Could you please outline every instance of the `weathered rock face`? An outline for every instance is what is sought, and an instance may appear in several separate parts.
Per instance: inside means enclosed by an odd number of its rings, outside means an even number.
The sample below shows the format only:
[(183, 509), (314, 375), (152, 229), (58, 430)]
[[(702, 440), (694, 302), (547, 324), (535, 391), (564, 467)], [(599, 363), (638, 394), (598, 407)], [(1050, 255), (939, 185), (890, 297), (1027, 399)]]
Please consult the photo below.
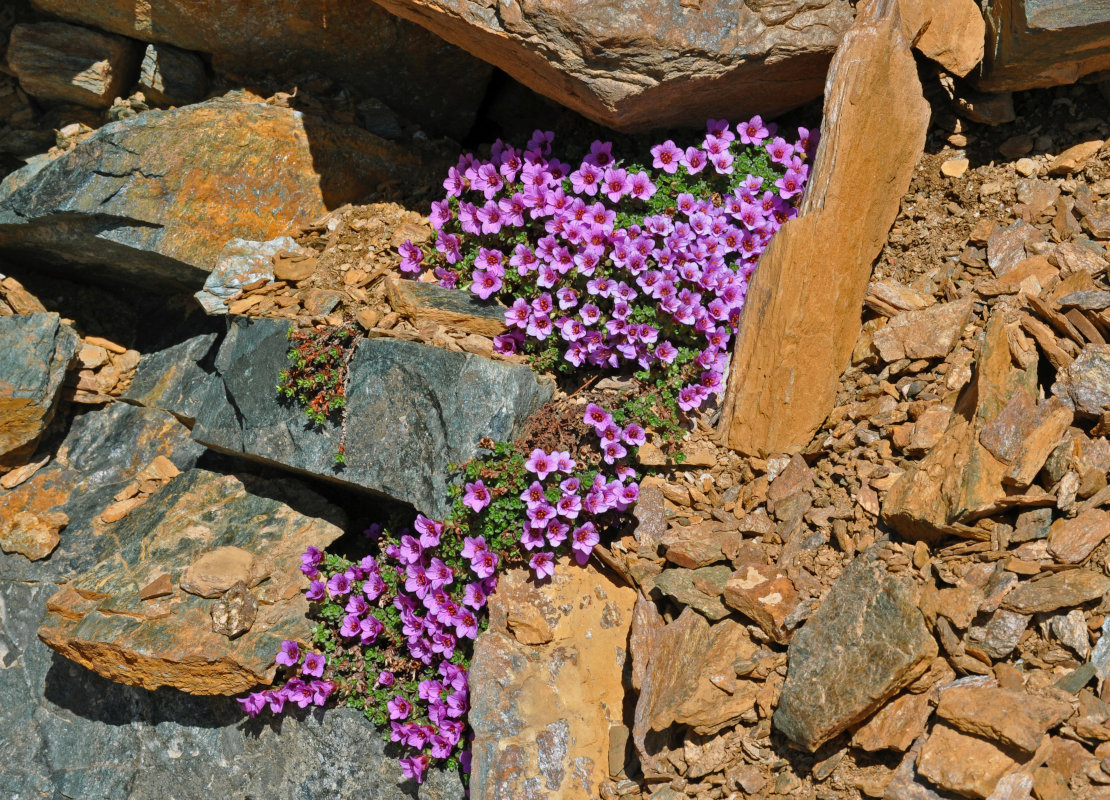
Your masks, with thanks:
[[(74, 419), (54, 458), (18, 486), (0, 493), (0, 528), (12, 527), (20, 514), (30, 513), (38, 515), (63, 514), (69, 519), (59, 544), (48, 560), (36, 564), (36, 580), (62, 582), (90, 569), (112, 553), (114, 545), (110, 537), (102, 536), (105, 526), (99, 518), (103, 510), (113, 503), (115, 496), (158, 456), (166, 456), (180, 469), (187, 469), (195, 463), (203, 449), (189, 438), (188, 429), (164, 410), (140, 408), (119, 402), (105, 409), (90, 411)], [(0, 558), (0, 579), (14, 579), (25, 574), (20, 564), (22, 557)]]
[(371, 490), (410, 503), (428, 515), (440, 518), (448, 511), (446, 490), (447, 464), (461, 464), (475, 455), (481, 438), (510, 439), (534, 409), (551, 396), (551, 387), (540, 383), (529, 368), (395, 339), (377, 338), (360, 341), (350, 361), (346, 400), (346, 461), (340, 468), (335, 461), (342, 434), (339, 424), (329, 421), (321, 429), (309, 424), (300, 406), (282, 400), (274, 388), (286, 363), (288, 322), (234, 318), (214, 363), (218, 378), (198, 414), (193, 438), (209, 447)]
[(11, 174), (0, 186), (0, 252), (28, 260), (80, 267), (81, 280), (115, 278), (198, 290), (224, 244), (233, 237), (265, 241), (363, 194), (378, 183), (391, 178), (412, 178), (419, 170), (419, 156), (356, 128), (331, 126), (298, 112), (256, 103), (216, 101), (168, 111), (152, 111), (105, 126), (72, 150), (51, 161), (35, 163)]
[[(180, 476), (122, 520), (107, 527), (103, 536), (111, 541), (111, 556), (67, 584), (46, 603), (49, 613), (38, 633), (43, 641), (64, 656), (112, 680), (149, 689), (171, 686), (193, 694), (235, 694), (272, 681), (275, 671), (274, 657), (283, 639), (308, 640), (314, 625), (308, 620), (299, 558), (309, 544), (323, 548), (342, 534), (343, 513), (291, 480), (275, 484), (192, 470)], [(234, 556), (250, 559), (242, 585), (257, 603), (257, 618), (246, 632), (232, 639), (213, 629), (212, 617), (215, 600), (236, 585), (233, 575), (224, 586), (220, 580)], [(173, 593), (142, 600), (142, 590), (168, 573)], [(270, 497), (290, 498), (306, 515)]]
[[(490, 628), (477, 639), (470, 675), (471, 701), (469, 720), (474, 731), (471, 797), (475, 800), (528, 797), (537, 800), (592, 800), (608, 776), (609, 726), (621, 725), (626, 688), (623, 679), (635, 592), (590, 567), (582, 568), (561, 560), (552, 579), (544, 587), (533, 584), (525, 571), (510, 571), (502, 577), (490, 603)], [(537, 610), (540, 620), (524, 629), (533, 634), (537, 625), (544, 627), (546, 643), (527, 646), (515, 631), (514, 611)]]
[(394, 755), (385, 753), (386, 744), (369, 729), (361, 712), (339, 708), (320, 715), (284, 714), (279, 727), (259, 720), (245, 722), (242, 711), (231, 698), (193, 696), (170, 689), (151, 691), (113, 683), (51, 651), (36, 635), (48, 599), (58, 588), (38, 575), (46, 563), (31, 563), (19, 556), (0, 556), (6, 578), (0, 578), (0, 624), (4, 669), (0, 669), (0, 745), (19, 754), (0, 770), (0, 795), (11, 798), (44, 797), (119, 798), (123, 800), (249, 796), (313, 800), (317, 798), (395, 800), (462, 800), (464, 793), (456, 772), (429, 770), (419, 793), (413, 794), (411, 782), (402, 782)]
[(734, 350), (729, 387), (721, 417), (721, 438), (728, 446), (750, 455), (796, 451), (807, 443), (833, 406), (840, 373), (847, 366), (860, 329), (860, 311), (872, 265), (882, 246), (923, 147), (930, 114), (917, 74), (917, 67), (898, 18), (890, 3), (873, 2), (848, 33), (830, 69), (821, 140), (799, 218), (786, 223), (770, 244), (751, 283)]
[(219, 333), (207, 333), (187, 339), (175, 345), (142, 356), (131, 384), (123, 396), (125, 400), (145, 406), (169, 411), (189, 425), (194, 423), (208, 388), (215, 380), (200, 364), (211, 357), (218, 343)]
[(78, 337), (72, 329), (61, 323), (57, 313), (35, 313), (0, 318), (0, 467), (15, 467), (31, 455), (35, 445), (53, 416), (65, 374), (77, 351)]
[(8, 64), (19, 79), (21, 88), (31, 95), (42, 100), (70, 102), (97, 108), (108, 108), (116, 97), (124, 95), (137, 75), (139, 60), (137, 44), (133, 40), (63, 23), (48, 22), (18, 25), (13, 29), (7, 52)]
[(203, 61), (195, 54), (167, 45), (149, 44), (145, 49), (140, 69), (138, 84), (148, 102), (158, 105), (183, 105), (200, 101), (207, 91), (208, 81)]
[(62, 0), (33, 0), (33, 5), (47, 13), (147, 42), (160, 42), (211, 55), (215, 71), (246, 75), (320, 73), (366, 87), (402, 115), (430, 126), (434, 132), (462, 137), (472, 124), (493, 69), (487, 65), (411, 23), (395, 17), (368, 1), (322, 5), (299, 0), (153, 0), (102, 0), (76, 4)]
[(991, 0), (985, 7), (987, 26), (987, 44), (982, 73), (978, 81), (981, 88), (990, 91), (1009, 91), (1074, 83), (1082, 76), (1110, 68), (1110, 11), (1099, 3), (1047, 3), (1034, 0)]
[(787, 678), (773, 719), (775, 727), (793, 741), (811, 751), (865, 717), (922, 673), (939, 651), (914, 601), (912, 581), (887, 574), (873, 552), (860, 555), (850, 564), (826, 596), (821, 607), (794, 636), (790, 646)]
[(852, 19), (851, 6), (838, 0), (817, 0), (811, 3), (705, 2), (694, 7), (676, 0), (631, 7), (615, 0), (530, 3), (492, 10), (460, 0), (375, 0), (395, 14), (418, 23), (503, 70), (531, 88), (606, 126), (628, 131), (678, 124), (703, 124), (707, 117), (745, 118), (754, 113), (774, 115), (820, 96), (831, 55)]

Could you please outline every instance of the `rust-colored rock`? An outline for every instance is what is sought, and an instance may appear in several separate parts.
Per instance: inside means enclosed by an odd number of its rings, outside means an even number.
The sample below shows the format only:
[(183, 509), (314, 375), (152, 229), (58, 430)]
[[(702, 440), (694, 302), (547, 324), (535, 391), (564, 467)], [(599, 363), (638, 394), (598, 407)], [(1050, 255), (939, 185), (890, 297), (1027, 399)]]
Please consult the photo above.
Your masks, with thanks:
[(631, 9), (617, 0), (553, 0), (499, 7), (497, 13), (464, 0), (376, 0), (391, 12), (424, 26), (453, 43), (500, 68), (529, 87), (608, 127), (629, 131), (679, 124), (703, 124), (707, 117), (745, 118), (755, 113), (773, 116), (821, 95), (829, 59), (852, 19), (851, 7), (840, 0), (820, 0), (808, 6), (749, 3), (703, 2), (694, 7), (684, 0), (665, 0)]
[[(74, 265), (84, 280), (93, 275), (197, 290), (201, 286), (224, 245), (232, 238), (266, 241), (345, 202), (359, 198), (386, 179), (415, 179), (421, 170), (418, 152), (391, 144), (357, 128), (331, 125), (292, 110), (261, 104), (214, 100), (173, 110), (149, 112), (105, 126), (71, 150), (44, 165), (30, 165), (8, 177), (0, 189), (0, 252), (33, 261)], [(62, 213), (67, 224), (57, 224)]]
[(989, 796), (1002, 776), (1018, 763), (996, 744), (978, 737), (965, 734), (943, 723), (938, 723), (933, 728), (918, 757), (917, 772), (934, 784), (941, 788), (969, 798), (985, 798)]
[(1098, 508), (1092, 508), (1071, 519), (1062, 518), (1053, 523), (1048, 542), (1049, 553), (1060, 563), (1075, 564), (1082, 562), (1110, 533), (1110, 513)]
[(856, 731), (852, 739), (853, 745), (867, 751), (872, 752), (884, 749), (906, 751), (923, 731), (927, 721), (932, 712), (932, 707), (928, 693), (911, 694), (907, 693), (893, 700), (883, 707), (864, 725)]
[(860, 311), (874, 259), (882, 247), (923, 148), (930, 113), (917, 76), (917, 68), (892, 3), (879, 1), (862, 8), (854, 26), (846, 35), (829, 70), (822, 138), (799, 217), (784, 225), (765, 252), (750, 287), (736, 343), (720, 429), (721, 440), (732, 448), (751, 455), (796, 451), (808, 442), (833, 406), (839, 376), (849, 362), (860, 328)]
[(892, 362), (905, 358), (916, 359), (944, 358), (959, 338), (972, 310), (972, 298), (936, 305), (929, 308), (903, 312), (890, 319), (887, 325), (874, 334), (874, 342), (883, 361)]
[[(107, 558), (69, 583), (51, 599), (50, 611), (38, 633), (41, 639), (59, 653), (111, 680), (148, 689), (170, 686), (195, 695), (235, 694), (272, 680), (276, 669), (273, 658), (283, 639), (307, 640), (311, 635), (299, 558), (309, 544), (322, 548), (341, 535), (342, 513), (294, 481), (268, 482), (190, 469), (157, 492), (144, 505), (101, 535), (115, 543)], [(252, 590), (258, 613), (249, 630), (229, 639), (227, 633), (242, 629), (247, 613), (240, 607), (236, 614), (217, 612), (219, 631), (213, 629), (213, 601), (181, 592), (165, 599), (141, 599), (167, 573), (175, 584), (198, 556), (221, 543), (266, 556), (270, 578)], [(275, 496), (290, 497), (305, 514), (271, 498)]]
[(60, 512), (39, 512), (25, 511), (19, 513), (10, 521), (0, 519), (0, 549), (7, 553), (19, 553), (34, 561), (44, 558), (50, 554), (60, 541), (60, 532), (69, 522), (68, 516)]
[(1034, 0), (990, 0), (985, 6), (987, 25), (987, 43), (982, 73), (978, 78), (978, 85), (991, 91), (1014, 90), (1072, 84), (1085, 75), (1110, 68), (1110, 18), (1104, 6), (1098, 3), (1080, 2), (1045, 3)]
[(200, 597), (209, 598), (218, 597), (228, 591), (237, 583), (243, 583), (249, 586), (257, 583), (262, 577), (258, 561), (255, 555), (239, 547), (225, 546), (200, 554), (183, 572), (179, 582), (182, 590)]
[(253, 77), (315, 73), (362, 86), (403, 116), (431, 126), (435, 132), (461, 137), (472, 124), (492, 71), (490, 67), (411, 23), (391, 15), (370, 2), (314, 3), (303, 0), (98, 0), (74, 3), (70, 0), (32, 0), (40, 11), (144, 42), (164, 43), (209, 55), (216, 72)]
[(724, 587), (723, 598), (725, 603), (753, 621), (775, 641), (781, 644), (787, 644), (793, 632), (785, 627), (786, 618), (797, 608), (799, 598), (796, 589), (784, 571), (772, 566), (760, 564), (747, 564), (733, 573)]
[(995, 741), (1004, 746), (1015, 747), (1029, 754), (1037, 750), (1045, 733), (1071, 715), (1071, 708), (1067, 703), (1018, 691), (980, 686), (955, 686), (941, 691), (936, 715), (952, 726), (964, 732)]
[[(511, 570), (503, 575), (490, 602), (490, 628), (478, 637), (470, 672), (471, 702), (469, 721), (475, 732), (470, 795), (475, 800), (528, 796), (532, 786), (549, 796), (577, 800), (595, 800), (599, 785), (608, 778), (609, 730), (622, 723), (625, 694), (622, 678), (636, 593), (588, 566), (582, 569), (565, 560), (557, 562), (555, 575), (544, 586), (535, 585), (526, 570)], [(513, 609), (529, 606), (540, 612), (552, 634), (549, 642), (534, 647), (517, 642), (509, 631)]]
[(54, 415), (65, 374), (77, 350), (78, 338), (74, 331), (62, 323), (57, 313), (35, 313), (0, 318), (0, 468), (11, 469), (28, 461), (37, 443)]
[(960, 76), (965, 76), (979, 64), (984, 55), (985, 33), (985, 22), (977, 3), (972, 0), (900, 0), (899, 5), (905, 36), (919, 52), (937, 62), (948, 71)]
[(82, 27), (55, 22), (16, 25), (12, 30), (7, 52), (8, 65), (19, 79), (21, 88), (29, 94), (42, 100), (69, 102), (96, 108), (109, 108), (115, 98), (125, 95), (137, 76), (139, 63), (139, 52), (135, 41)]

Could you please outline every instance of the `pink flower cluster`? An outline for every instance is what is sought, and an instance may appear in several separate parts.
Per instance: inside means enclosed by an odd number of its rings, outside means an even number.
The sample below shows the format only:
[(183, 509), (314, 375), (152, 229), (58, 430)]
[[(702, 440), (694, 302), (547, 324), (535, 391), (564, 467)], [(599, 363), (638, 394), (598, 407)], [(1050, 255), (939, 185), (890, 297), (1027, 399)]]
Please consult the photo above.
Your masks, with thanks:
[[(500, 293), (524, 294), (513, 298), (505, 319), (511, 330), (495, 340), (499, 350), (512, 353), (529, 342), (557, 341), (563, 358), (571, 364), (617, 369), (628, 364), (644, 369), (673, 362), (681, 345), (696, 347), (698, 371), (680, 393), (680, 407), (689, 412), (723, 389), (728, 344), (738, 324), (751, 274), (772, 235), (797, 212), (791, 202), (805, 187), (815, 135), (801, 127), (794, 143), (773, 135), (773, 128), (756, 116), (733, 132), (724, 120), (710, 120), (701, 147), (679, 148), (671, 139), (651, 149), (655, 179), (645, 170), (623, 169), (613, 156), (611, 143), (596, 141), (577, 168), (549, 156), (553, 133), (537, 131), (522, 151), (497, 141), (487, 162), (465, 154), (443, 182), (448, 197), (432, 204), (431, 222), (437, 232), (434, 253), (425, 254), (409, 241), (401, 248), (403, 273), (419, 275), (428, 256), (442, 285), (452, 287), (469, 279), (469, 289), (483, 299)], [(646, 213), (647, 203), (659, 190), (657, 182), (673, 175), (698, 176), (703, 170), (728, 187), (717, 199), (678, 193), (671, 213)], [(743, 148), (761, 148), (782, 174), (769, 186), (762, 177), (734, 175), (734, 161)], [(635, 222), (619, 226), (617, 213), (638, 206), (643, 210)]]
[(299, 643), (285, 639), (275, 660), (278, 664), (295, 669), (299, 663), (301, 677), (290, 678), (281, 688), (253, 692), (243, 698), (237, 698), (237, 702), (249, 716), (254, 717), (268, 707), (272, 713), (281, 714), (287, 701), (303, 709), (310, 705), (323, 706), (336, 687), (331, 681), (320, 680), (325, 666), (325, 657), (319, 653), (307, 652), (301, 655)]

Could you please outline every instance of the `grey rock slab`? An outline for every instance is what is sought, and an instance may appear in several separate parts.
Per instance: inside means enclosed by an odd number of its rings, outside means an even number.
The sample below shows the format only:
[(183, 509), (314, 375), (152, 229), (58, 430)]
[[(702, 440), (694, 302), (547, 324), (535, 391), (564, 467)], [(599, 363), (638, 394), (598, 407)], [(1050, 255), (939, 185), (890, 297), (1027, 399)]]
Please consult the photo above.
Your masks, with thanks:
[[(189, 430), (172, 415), (164, 411), (117, 403), (102, 409), (96, 409), (74, 417), (52, 460), (25, 482), (10, 490), (0, 492), (0, 525), (22, 511), (65, 513), (69, 520), (57, 547), (48, 558), (35, 563), (37, 580), (61, 582), (89, 569), (105, 558), (114, 546), (111, 538), (98, 535), (102, 525), (98, 520), (100, 513), (113, 502), (114, 496), (159, 455), (167, 456), (181, 471), (195, 464), (204, 449), (189, 438)], [(0, 579), (16, 580), (22, 575), (27, 561), (21, 556), (8, 556), (0, 560)]]
[(280, 397), (275, 388), (287, 360), (287, 321), (233, 319), (214, 362), (218, 382), (207, 392), (193, 432), (194, 439), (210, 448), (364, 489), (412, 504), (423, 513), (440, 518), (447, 512), (447, 465), (462, 464), (477, 454), (480, 439), (508, 440), (518, 433), (530, 413), (550, 398), (553, 390), (526, 367), (389, 338), (360, 340), (349, 364), (346, 403), (346, 464), (334, 462), (343, 431), (336, 420), (313, 426), (299, 406)]
[(732, 572), (732, 567), (725, 565), (703, 567), (696, 570), (678, 568), (664, 570), (654, 578), (654, 586), (662, 594), (685, 606), (690, 606), (712, 621), (717, 621), (727, 616), (732, 612), (723, 603), (719, 596), (714, 596), (700, 590), (693, 583), (695, 577), (723, 586)]
[(230, 697), (195, 697), (166, 688), (154, 692), (113, 683), (51, 652), (34, 634), (48, 599), (58, 588), (51, 580), (39, 581), (40, 564), (0, 554), (0, 565), (19, 567), (19, 578), (0, 578), (0, 748), (12, 755), (0, 770), (0, 796), (14, 800), (49, 798), (112, 798), (118, 800), (206, 800), (216, 797), (286, 800), (362, 800), (462, 800), (465, 796), (458, 774), (430, 769), (421, 788), (402, 778), (396, 753), (358, 711), (347, 709), (295, 713), (247, 720)]
[(1057, 376), (1057, 381), (1052, 387), (1053, 394), (1072, 403), (1078, 413), (1090, 416), (1097, 416), (1110, 408), (1110, 345), (1087, 344), (1073, 362)]
[(1076, 568), (1057, 572), (1036, 580), (1024, 581), (1006, 596), (1002, 603), (1002, 608), (1022, 614), (1031, 614), (1056, 611), (1061, 608), (1069, 608), (1099, 598), (1110, 590), (1110, 577), (1082, 568)]
[(869, 715), (924, 671), (939, 651), (915, 602), (913, 581), (888, 574), (872, 549), (855, 558), (832, 587), (821, 606), (794, 635), (790, 645), (787, 677), (773, 721), (776, 728), (794, 742), (812, 752), (827, 741)]
[(202, 365), (213, 353), (220, 337), (218, 333), (208, 333), (192, 337), (167, 348), (142, 355), (131, 384), (121, 397), (128, 402), (169, 411), (188, 425), (193, 424), (205, 395), (216, 380)]
[(52, 418), (57, 406), (59, 390), (78, 347), (78, 336), (72, 329), (62, 324), (57, 313), (33, 313), (0, 318), (0, 466), (17, 466), (32, 454), (35, 445)]

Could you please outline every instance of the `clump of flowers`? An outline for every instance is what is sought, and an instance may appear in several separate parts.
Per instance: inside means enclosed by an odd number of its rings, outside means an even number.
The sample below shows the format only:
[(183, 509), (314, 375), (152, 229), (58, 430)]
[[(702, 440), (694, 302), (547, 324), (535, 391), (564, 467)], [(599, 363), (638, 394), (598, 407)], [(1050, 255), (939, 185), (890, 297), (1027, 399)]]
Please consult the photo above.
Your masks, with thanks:
[(596, 141), (576, 166), (551, 156), (553, 133), (537, 131), (522, 150), (497, 140), (488, 160), (465, 154), (443, 182), (447, 197), (432, 204), (431, 222), (438, 235), (424, 251), (408, 241), (401, 248), (401, 271), (414, 278), (430, 268), (443, 287), (463, 286), (484, 300), (496, 296), (509, 306), (505, 319), (510, 331), (495, 340), (500, 352), (527, 351), (541, 368), (639, 370), (643, 377), (663, 375), (679, 410), (690, 413), (723, 390), (728, 345), (739, 321), (750, 278), (759, 258), (779, 226), (797, 214), (794, 204), (805, 186), (816, 135), (800, 127), (796, 141), (788, 142), (757, 116), (733, 131), (725, 120), (710, 120), (700, 145), (681, 148), (671, 139), (651, 148), (651, 165), (618, 160), (609, 142)]
[(796, 213), (794, 205), (805, 184), (816, 136), (805, 129), (790, 143), (756, 117), (732, 131), (725, 121), (711, 120), (701, 145), (682, 148), (670, 140), (651, 148), (651, 167), (614, 158), (611, 144), (597, 141), (576, 167), (551, 156), (552, 133), (537, 131), (522, 151), (498, 141), (487, 161), (464, 155), (444, 180), (447, 196), (431, 205), (436, 241), (426, 252), (407, 241), (401, 248), (401, 271), (413, 278), (430, 269), (441, 284), (504, 300), (509, 331), (495, 340), (500, 352), (529, 352), (536, 366), (564, 370), (630, 370), (649, 391), (634, 393), (617, 409), (586, 403), (580, 422), (587, 441), (576, 451), (517, 443), (491, 443), (487, 454), (464, 465), (451, 492), (452, 510), (443, 522), (418, 515), (414, 526), (392, 533), (374, 525), (368, 532), (377, 549), (357, 561), (309, 548), (302, 560), (316, 626), (311, 650), (286, 641), (276, 660), (288, 671), (285, 686), (253, 693), (239, 701), (250, 715), (336, 699), (362, 711), (408, 752), (400, 761), (404, 775), (419, 782), (434, 759), (470, 770), (465, 716), (469, 705), (468, 670), (473, 640), (487, 626), (486, 602), (506, 566), (527, 566), (536, 581), (548, 580), (561, 556), (586, 564), (597, 545), (622, 524), (640, 494), (634, 459), (650, 428), (667, 430), (723, 389), (729, 340), (736, 331), (750, 276), (773, 233)]

